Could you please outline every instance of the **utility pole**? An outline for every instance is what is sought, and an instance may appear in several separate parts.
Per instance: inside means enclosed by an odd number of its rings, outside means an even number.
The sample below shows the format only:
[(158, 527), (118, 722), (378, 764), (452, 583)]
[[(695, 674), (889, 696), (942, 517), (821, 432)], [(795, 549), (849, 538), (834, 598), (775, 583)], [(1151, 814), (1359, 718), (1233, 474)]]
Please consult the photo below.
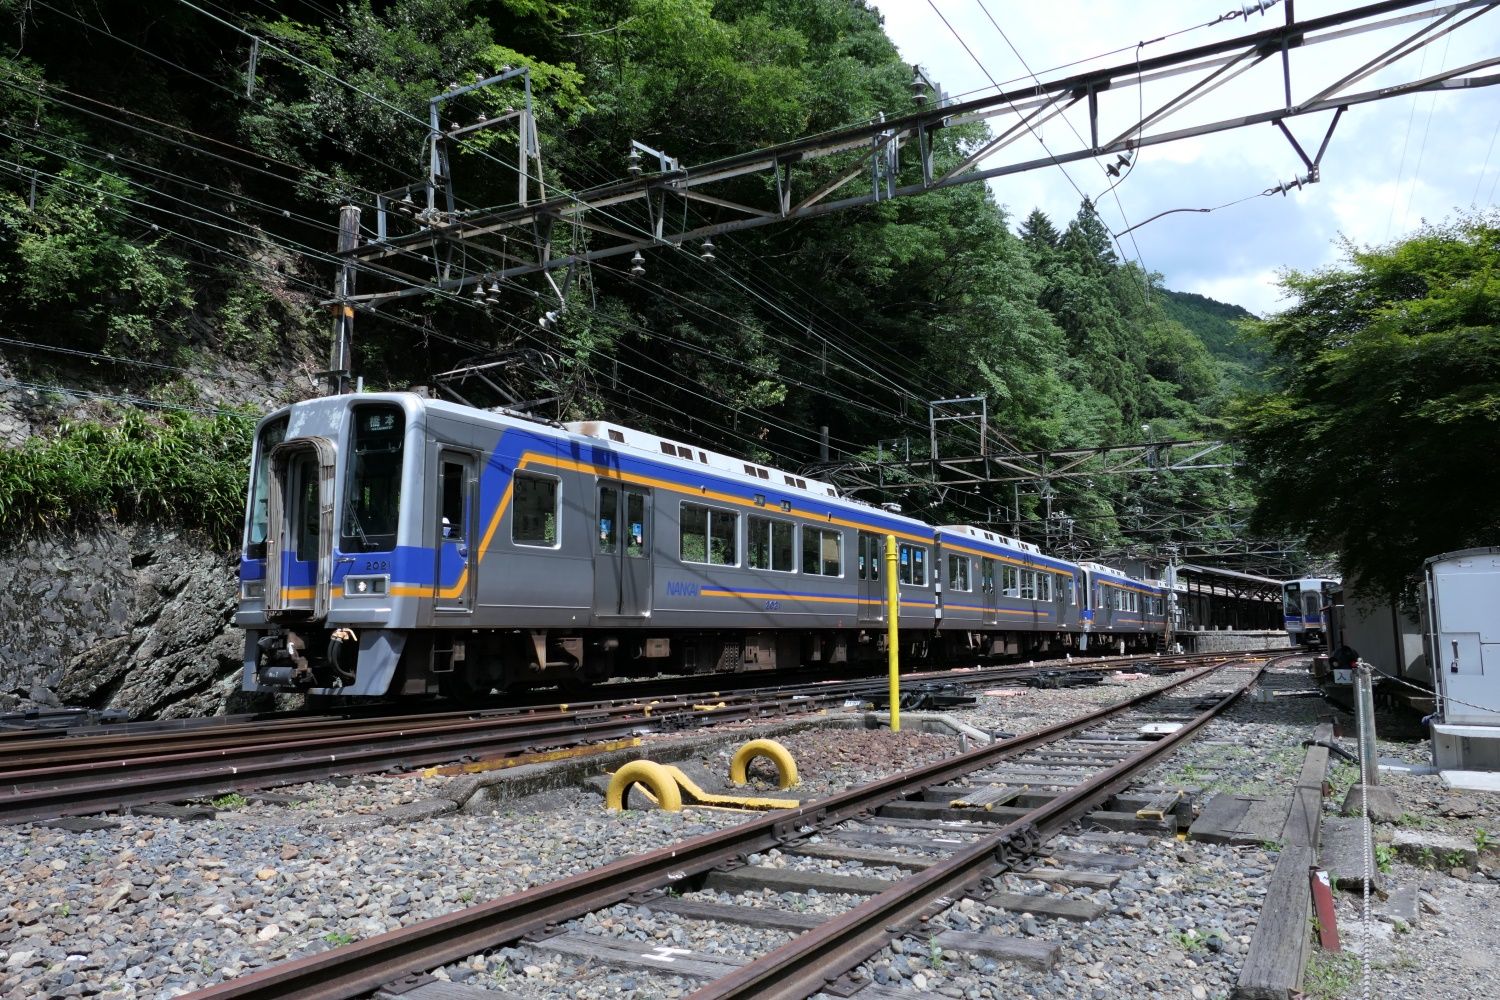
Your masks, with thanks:
[(355, 290), (355, 271), (353, 261), (347, 254), (355, 249), (358, 239), (361, 211), (358, 206), (342, 206), (340, 212), (339, 231), (337, 249), (343, 260), (334, 285), (334, 323), (327, 381), (327, 395), (338, 395), (347, 391), (351, 376), (351, 361), (354, 309), (348, 300)]

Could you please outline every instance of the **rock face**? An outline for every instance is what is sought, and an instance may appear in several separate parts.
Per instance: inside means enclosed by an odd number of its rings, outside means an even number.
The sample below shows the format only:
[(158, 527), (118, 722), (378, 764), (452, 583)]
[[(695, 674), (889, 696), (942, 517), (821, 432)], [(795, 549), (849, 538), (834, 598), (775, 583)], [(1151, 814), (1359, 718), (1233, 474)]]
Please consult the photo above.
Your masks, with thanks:
[(243, 710), (238, 687), (243, 638), (231, 625), (237, 591), (236, 560), (180, 533), (158, 528), (117, 526), (113, 530), (24, 541), (0, 551), (0, 711), (29, 703), (120, 709), (137, 718), (181, 717)]

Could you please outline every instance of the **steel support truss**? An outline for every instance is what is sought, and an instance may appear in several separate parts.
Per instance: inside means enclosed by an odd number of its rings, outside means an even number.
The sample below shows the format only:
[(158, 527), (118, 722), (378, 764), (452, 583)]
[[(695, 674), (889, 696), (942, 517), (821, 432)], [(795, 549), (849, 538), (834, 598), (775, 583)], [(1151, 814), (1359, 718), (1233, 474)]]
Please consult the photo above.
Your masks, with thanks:
[(1168, 441), (1118, 446), (1065, 449), (1008, 454), (987, 454), (902, 460), (821, 463), (804, 467), (803, 473), (832, 483), (847, 493), (869, 488), (890, 491), (918, 488), (935, 488), (1122, 475), (1136, 475), (1232, 468), (1241, 464), (1231, 443), (1222, 441)]
[[(1287, 120), (1411, 94), (1484, 87), (1500, 83), (1500, 54), (1387, 87), (1357, 90), (1370, 76), (1477, 20), (1500, 3), (1471, 0), (1415, 11), (1423, 0), (1385, 0), (1318, 18), (1295, 20), (1288, 2), (1286, 24), (1244, 36), (960, 102), (923, 102), (917, 111), (687, 168), (661, 153), (657, 170), (575, 193), (533, 200), (526, 186), (534, 131), (528, 111), (522, 118), (520, 196), (515, 206), (469, 212), (443, 211), (434, 194), (446, 174), (446, 150), (433, 138), (433, 177), (427, 181), (428, 210), (409, 220), (404, 234), (382, 224), (379, 234), (346, 253), (360, 270), (393, 286), (347, 298), (371, 305), (541, 272), (574, 273), (578, 265), (794, 219), (802, 219), (945, 188), (1258, 124), (1275, 123), (1286, 135), (1309, 172), (1302, 182), (1316, 182), (1320, 155), (1309, 158), (1284, 125)], [(1336, 44), (1370, 31), (1396, 28), (1410, 31), (1402, 40), (1338, 79), (1313, 85), (1304, 97), (1294, 97), (1292, 52)], [(1173, 128), (1168, 125), (1197, 100), (1257, 66), (1272, 60), (1280, 61), (1284, 87), (1258, 111), (1206, 123)], [(1060, 133), (1048, 157), (1003, 159), (1014, 143), (1075, 106), (1085, 109), (1089, 125), (1086, 143), (1069, 149)], [(940, 166), (934, 155), (933, 135), (945, 128), (992, 120), (993, 135), (956, 164)], [(1186, 80), (1177, 95), (1139, 114), (1134, 87), (1180, 77)], [(559, 252), (551, 237), (558, 223), (587, 232), (587, 244)], [(666, 210), (671, 201), (712, 211), (712, 221), (685, 227), (686, 212)], [(1101, 102), (1105, 101), (1131, 126), (1101, 133)], [(463, 272), (432, 266), (463, 247)], [(902, 153), (914, 158), (915, 168), (902, 169)], [(460, 129), (445, 145), (460, 147)]]

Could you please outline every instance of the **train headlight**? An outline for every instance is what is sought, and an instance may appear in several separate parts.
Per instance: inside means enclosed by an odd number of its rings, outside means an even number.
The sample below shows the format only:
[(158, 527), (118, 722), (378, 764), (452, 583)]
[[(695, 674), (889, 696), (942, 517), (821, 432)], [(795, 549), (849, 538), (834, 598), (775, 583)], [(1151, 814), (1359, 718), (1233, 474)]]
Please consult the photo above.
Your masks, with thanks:
[(241, 600), (247, 601), (252, 600), (262, 600), (264, 596), (265, 582), (262, 580), (253, 580), (249, 581), (242, 581), (241, 586)]
[(352, 598), (363, 597), (385, 596), (388, 591), (389, 577), (385, 575), (373, 576), (351, 576), (344, 577), (344, 596)]

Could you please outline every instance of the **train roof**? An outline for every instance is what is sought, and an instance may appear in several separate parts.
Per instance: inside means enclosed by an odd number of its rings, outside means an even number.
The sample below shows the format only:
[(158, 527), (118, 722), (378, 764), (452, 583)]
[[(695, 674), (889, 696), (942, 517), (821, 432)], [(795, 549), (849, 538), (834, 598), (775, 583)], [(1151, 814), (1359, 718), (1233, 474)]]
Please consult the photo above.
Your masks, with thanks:
[(937, 529), (945, 533), (963, 535), (973, 539), (991, 542), (1020, 550), (1032, 554), (1042, 554), (1040, 548), (1034, 544), (1026, 542), (985, 529), (967, 525), (942, 525)]
[(569, 432), (625, 446), (657, 456), (665, 455), (696, 462), (721, 471), (739, 474), (776, 484), (779, 488), (792, 488), (819, 496), (839, 498), (839, 492), (832, 484), (808, 478), (770, 466), (763, 465), (705, 449), (677, 443), (661, 436), (604, 421), (576, 421), (562, 424)]

